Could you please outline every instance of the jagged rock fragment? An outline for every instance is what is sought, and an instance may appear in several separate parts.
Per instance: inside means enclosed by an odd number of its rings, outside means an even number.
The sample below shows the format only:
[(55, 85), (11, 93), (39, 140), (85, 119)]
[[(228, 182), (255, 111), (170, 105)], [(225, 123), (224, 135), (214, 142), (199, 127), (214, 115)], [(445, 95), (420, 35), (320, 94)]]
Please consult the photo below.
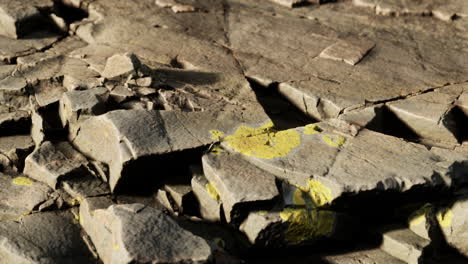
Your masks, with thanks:
[(136, 75), (137, 71), (140, 67), (141, 63), (135, 55), (128, 53), (123, 54), (116, 54), (108, 58), (104, 69), (101, 75), (106, 78), (114, 78), (120, 76), (134, 74), (132, 75)]
[(367, 250), (360, 250), (360, 251), (341, 254), (329, 256), (324, 256), (323, 260), (330, 264), (375, 264), (379, 263), (394, 264), (403, 264), (406, 263), (392, 256), (380, 249), (369, 249)]
[(297, 6), (299, 4), (305, 3), (309, 1), (307, 0), (270, 0), (273, 2), (281, 5), (284, 6), (291, 8)]
[(0, 34), (7, 37), (17, 39), (23, 37), (27, 34), (36, 29), (37, 29), (40, 24), (44, 24), (45, 21), (37, 7), (25, 2), (18, 2), (12, 1), (4, 0), (0, 2), (0, 24), (2, 25), (0, 29)]
[(40, 107), (43, 107), (59, 101), (63, 93), (67, 91), (59, 80), (50, 79), (48, 80), (41, 80), (37, 84), (33, 86), (34, 90), (34, 94), (37, 102)]
[(106, 110), (106, 103), (108, 95), (108, 90), (103, 87), (99, 88), (95, 88), (81, 91), (72, 91), (64, 93), (61, 99), (60, 98), (59, 113), (63, 127), (69, 126), (70, 136), (73, 138), (77, 132), (79, 120), (83, 120), (91, 116), (103, 114)]
[(39, 213), (23, 216), (19, 222), (14, 220), (0, 222), (0, 238), (2, 242), (0, 249), (0, 254), (4, 263), (61, 263), (65, 262), (70, 263), (90, 263), (92, 258), (83, 241), (80, 235), (80, 227), (72, 221), (74, 220), (72, 213), (65, 211), (59, 212), (47, 212)]
[(222, 207), (219, 193), (212, 183), (208, 181), (203, 173), (202, 169), (198, 167), (192, 167), (193, 176), (191, 182), (192, 189), (195, 196), (199, 204), (200, 214), (204, 220), (216, 222), (221, 220), (222, 216)]
[(212, 259), (212, 250), (205, 240), (181, 228), (176, 222), (159, 210), (140, 204), (133, 204), (111, 205), (107, 198), (91, 198), (85, 200), (80, 207), (80, 217), (82, 225), (92, 240), (98, 252), (101, 259), (104, 263), (154, 262), (161, 263), (204, 263)]
[(32, 178), (45, 183), (55, 189), (59, 181), (65, 178), (80, 175), (86, 175), (88, 172), (84, 165), (87, 164), (87, 159), (77, 151), (67, 142), (58, 142), (54, 143), (46, 141), (37, 148), (26, 158), (24, 173)]
[(423, 250), (430, 245), (430, 241), (421, 237), (417, 235), (407, 228), (401, 228), (392, 230), (383, 232), (382, 239), (381, 249), (393, 256), (409, 264), (416, 264), (421, 263), (423, 255)]
[(245, 211), (250, 209), (248, 204), (260, 203), (273, 200), (279, 193), (275, 181), (275, 177), (267, 172), (263, 171), (246, 161), (239, 155), (225, 152), (204, 155), (202, 159), (204, 172), (206, 177), (212, 185), (212, 188), (216, 189), (222, 202), (226, 219), (229, 223), (238, 214), (245, 214)]

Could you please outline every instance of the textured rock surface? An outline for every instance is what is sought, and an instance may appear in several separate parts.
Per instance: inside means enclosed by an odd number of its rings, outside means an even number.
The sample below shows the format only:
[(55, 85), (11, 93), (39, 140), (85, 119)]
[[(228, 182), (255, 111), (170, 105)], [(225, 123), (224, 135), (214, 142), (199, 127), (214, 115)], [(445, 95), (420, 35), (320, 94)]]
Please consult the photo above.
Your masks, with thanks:
[(100, 0), (0, 0), (0, 237), (0, 262), (22, 263), (304, 263), (468, 263), (466, 200), (468, 137), (468, 2), (464, 0), (351, 0), (347, 1), (305, 0), (150, 0), (128, 1)]
[(111, 205), (102, 198), (94, 198), (84, 201), (80, 209), (80, 217), (83, 227), (90, 236), (100, 256), (104, 263), (154, 262), (171, 263), (202, 263), (208, 261), (212, 256), (211, 248), (205, 240), (179, 227), (176, 222), (160, 211), (140, 204)]

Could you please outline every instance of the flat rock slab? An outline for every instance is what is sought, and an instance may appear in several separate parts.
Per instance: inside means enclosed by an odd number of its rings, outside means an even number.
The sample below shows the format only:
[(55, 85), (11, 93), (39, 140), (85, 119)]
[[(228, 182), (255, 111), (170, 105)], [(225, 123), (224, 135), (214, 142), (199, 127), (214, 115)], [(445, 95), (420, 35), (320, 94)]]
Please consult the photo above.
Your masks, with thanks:
[(368, 250), (363, 250), (351, 253), (347, 253), (343, 254), (322, 257), (327, 263), (334, 264), (375, 264), (379, 263), (398, 264), (402, 264), (406, 263), (392, 256), (380, 249), (370, 249)]
[(74, 222), (74, 217), (69, 211), (62, 212), (47, 212), (28, 215), (21, 218), (20, 222), (14, 221), (5, 221), (0, 223), (0, 237), (3, 242), (0, 248), (0, 253), (2, 260), (8, 263), (61, 263), (65, 262), (70, 263), (90, 263), (92, 257), (80, 235), (80, 228), (78, 224)]
[(384, 232), (382, 235), (383, 239), (382, 240), (381, 249), (393, 256), (409, 264), (416, 264), (421, 263), (424, 249), (430, 245), (430, 241), (426, 239), (421, 237), (414, 233), (410, 229), (404, 228), (396, 229)]
[(327, 204), (344, 193), (350, 193), (354, 194), (365, 191), (382, 191), (389, 190), (403, 192), (415, 187), (447, 187), (454, 183), (463, 183), (463, 177), (455, 171), (454, 160), (431, 152), (421, 145), (406, 142), (400, 139), (364, 129), (357, 131), (356, 127), (337, 121), (329, 121), (310, 125), (300, 128), (282, 131), (278, 131), (262, 128), (249, 128), (251, 134), (240, 133), (225, 137), (222, 143), (228, 150), (242, 153), (250, 162), (263, 169), (290, 183), (309, 190), (315, 201), (320, 205)]
[(200, 214), (203, 219), (208, 221), (219, 222), (223, 216), (222, 215), (222, 206), (219, 193), (217, 189), (206, 178), (201, 168), (197, 167), (191, 169), (193, 174), (191, 182), (191, 186), (194, 194), (199, 204)]
[(183, 229), (172, 219), (161, 211), (141, 204), (133, 204), (111, 205), (110, 201), (105, 198), (91, 198), (84, 201), (80, 208), (80, 219), (85, 230), (91, 238), (98, 252), (101, 259), (104, 263), (154, 262), (163, 263), (205, 263), (212, 258), (211, 248), (205, 240)]

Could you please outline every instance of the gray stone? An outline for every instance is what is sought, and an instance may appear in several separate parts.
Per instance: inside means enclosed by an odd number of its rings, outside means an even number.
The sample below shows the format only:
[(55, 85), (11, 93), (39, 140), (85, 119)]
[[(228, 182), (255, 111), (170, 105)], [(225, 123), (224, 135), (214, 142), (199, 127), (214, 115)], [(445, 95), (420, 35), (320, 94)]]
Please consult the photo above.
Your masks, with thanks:
[(64, 180), (62, 179), (76, 175), (85, 175), (89, 173), (85, 167), (87, 160), (84, 156), (77, 151), (67, 142), (61, 142), (53, 143), (46, 141), (37, 148), (26, 159), (24, 173), (32, 178), (45, 183), (55, 189), (59, 181)]
[(204, 173), (206, 177), (212, 185), (219, 193), (220, 198), (222, 202), (226, 220), (229, 222), (239, 214), (244, 210), (248, 210), (248, 205), (257, 202), (261, 202), (272, 201), (279, 193), (275, 181), (275, 177), (267, 172), (261, 170), (243, 159), (241, 155), (237, 154), (232, 154), (227, 152), (205, 154), (202, 159)]
[(342, 61), (353, 66), (363, 59), (366, 54), (373, 48), (375, 44), (373, 42), (360, 40), (355, 40), (353, 41), (340, 41), (331, 45), (322, 51), (319, 56), (325, 59), (329, 59), (338, 61)]
[(62, 180), (61, 184), (63, 189), (74, 199), (79, 203), (85, 199), (85, 198), (106, 195), (111, 194), (107, 184), (101, 180), (95, 177), (87, 174), (77, 177), (72, 177), (68, 179)]
[(140, 204), (110, 205), (104, 198), (91, 198), (84, 201), (80, 208), (80, 219), (85, 230), (91, 238), (98, 252), (101, 259), (104, 263), (156, 262), (161, 263), (204, 263), (212, 258), (212, 250), (205, 240), (179, 227), (177, 223), (159, 210)]
[(110, 96), (115, 102), (120, 103), (129, 99), (135, 96), (135, 93), (129, 88), (124, 86), (120, 86), (120, 85), (116, 87), (110, 92)]
[(424, 249), (430, 245), (430, 241), (421, 237), (417, 235), (407, 228), (401, 228), (383, 232), (382, 236), (382, 240), (381, 249), (393, 256), (409, 264), (416, 264), (421, 263)]
[(123, 54), (117, 54), (108, 58), (104, 69), (101, 75), (106, 78), (113, 78), (124, 75), (126, 76), (131, 74), (136, 75), (141, 63), (135, 55), (128, 53)]
[(175, 183), (173, 184), (166, 184), (165, 183), (164, 188), (170, 196), (171, 198), (174, 202), (180, 212), (186, 212), (191, 209), (189, 208), (193, 198), (191, 186), (188, 184), (179, 184)]
[(108, 90), (103, 87), (99, 88), (95, 88), (81, 91), (71, 91), (64, 93), (60, 100), (59, 111), (60, 118), (63, 126), (65, 128), (68, 124), (70, 137), (73, 138), (76, 134), (78, 127), (78, 121), (87, 119), (91, 116), (99, 115), (105, 113), (106, 109), (106, 103), (108, 95)]
[(406, 263), (386, 253), (380, 249), (367, 249), (365, 250), (361, 250), (354, 252), (322, 257), (324, 261), (330, 264), (376, 264), (380, 263), (397, 264), (401, 264)]
[(42, 263), (89, 263), (93, 260), (85, 244), (80, 236), (80, 230), (79, 225), (73, 223), (74, 217), (70, 212), (64, 211), (62, 212), (55, 212), (39, 213), (25, 216), (21, 218), (19, 222), (15, 221), (6, 221), (0, 223), (0, 238), (3, 242), (0, 248), (0, 255), (3, 261), (7, 263), (19, 263), (23, 264)]
[[(115, 110), (102, 115), (92, 117), (80, 123), (78, 135), (74, 138), (73, 143), (82, 153), (95, 160), (103, 162), (109, 165), (110, 177), (108, 181), (113, 191), (121, 177), (121, 173), (130, 162), (146, 156), (164, 154), (170, 152), (194, 148), (210, 144), (218, 140), (210, 131), (228, 131), (241, 122), (241, 118), (237, 112), (213, 112), (209, 111), (201, 112), (180, 112), (133, 110)], [(256, 116), (252, 119), (263, 118), (263, 116)], [(243, 122), (250, 122), (244, 118)]]
[[(0, 2), (0, 24), (2, 25), (0, 30), (0, 34), (8, 37), (16, 39), (22, 37), (37, 28), (39, 24), (44, 23), (44, 20), (38, 8), (29, 3), (13, 2), (4, 0)], [(35, 1), (37, 4), (41, 2), (44, 4), (51, 1)]]
[(43, 107), (59, 101), (63, 94), (66, 90), (60, 81), (55, 79), (51, 79), (47, 80), (42, 80), (37, 83), (39, 84), (34, 85), (34, 94), (37, 102), (40, 107)]
[(24, 176), (25, 175), (12, 176), (0, 173), (0, 220), (2, 221), (8, 219), (18, 219), (20, 216), (29, 214), (37, 210), (40, 205), (47, 202), (53, 190), (46, 185)]
[(291, 8), (303, 3), (307, 2), (307, 0), (269, 0), (271, 1), (278, 4)]
[[(228, 150), (243, 153), (245, 158), (257, 166), (292, 184), (309, 190), (314, 201), (321, 205), (327, 204), (344, 193), (356, 193), (373, 190), (391, 190), (403, 192), (417, 186), (429, 188), (438, 186), (443, 187), (458, 185), (464, 183), (463, 167), (450, 166), (457, 162), (431, 152), (421, 145), (406, 142), (400, 139), (364, 129), (357, 131), (355, 127), (337, 123), (333, 120), (299, 128), (277, 132), (273, 130), (259, 131), (252, 136), (246, 135), (226, 137), (222, 143)], [(433, 161), (446, 161), (441, 164)]]
[(221, 220), (222, 206), (220, 200), (219, 192), (217, 190), (206, 178), (201, 168), (196, 166), (192, 166), (191, 168), (193, 175), (191, 182), (191, 186), (194, 194), (199, 204), (200, 214), (203, 219), (208, 221), (217, 222)]

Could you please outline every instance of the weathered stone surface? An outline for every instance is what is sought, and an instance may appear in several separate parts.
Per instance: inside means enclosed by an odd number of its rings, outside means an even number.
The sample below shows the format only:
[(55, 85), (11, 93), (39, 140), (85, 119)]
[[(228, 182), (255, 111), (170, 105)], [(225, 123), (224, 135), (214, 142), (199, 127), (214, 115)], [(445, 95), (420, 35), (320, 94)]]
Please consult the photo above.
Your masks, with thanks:
[(111, 205), (107, 198), (91, 198), (84, 201), (80, 208), (80, 219), (85, 230), (91, 238), (97, 250), (102, 261), (106, 263), (150, 262), (167, 263), (203, 263), (212, 258), (211, 248), (205, 240), (179, 227), (177, 223), (159, 210), (139, 204)]
[(72, 177), (69, 179), (62, 180), (62, 188), (74, 199), (79, 203), (88, 197), (92, 197), (105, 195), (110, 194), (110, 191), (107, 184), (101, 180), (95, 177), (88, 174), (80, 175), (80, 177)]
[[(312, 194), (318, 191), (317, 198), (320, 204), (326, 204), (345, 193), (358, 193), (363, 191), (382, 190), (391, 190), (403, 192), (417, 186), (429, 188), (439, 186), (449, 186), (454, 183), (460, 184), (464, 178), (457, 170), (463, 170), (462, 167), (452, 166), (455, 162), (430, 152), (424, 146), (406, 142), (400, 139), (363, 129), (357, 131), (355, 126), (342, 127), (332, 122), (328, 123), (323, 122), (295, 129), (277, 132), (271, 129), (259, 128), (252, 129), (256, 133), (234, 135), (223, 140), (223, 146), (232, 151), (243, 153), (246, 158), (257, 166), (292, 184), (311, 189)], [(439, 164), (433, 160), (447, 160), (449, 164)]]
[(337, 255), (328, 256), (324, 256), (323, 260), (331, 264), (375, 264), (380, 263), (397, 264), (401, 264), (406, 263), (386, 253), (380, 249), (368, 249), (370, 250), (365, 250)]
[(214, 153), (204, 155), (202, 159), (203, 165), (203, 170), (212, 187), (218, 192), (223, 205), (226, 220), (229, 222), (239, 214), (246, 214), (245, 210), (249, 210), (249, 204), (260, 203), (273, 200), (279, 193), (275, 181), (275, 177), (267, 172), (261, 170), (242, 158), (239, 154), (224, 152)]
[(353, 3), (358, 6), (369, 7), (375, 9), (376, 13), (380, 15), (392, 15), (396, 16), (405, 15), (429, 15), (431, 14), (435, 17), (445, 21), (449, 21), (458, 17), (464, 18), (468, 16), (468, 7), (463, 1), (459, 0), (438, 1), (436, 0), (424, 1), (420, 2), (416, 1), (388, 0), (353, 0)]
[(382, 242), (381, 246), (382, 250), (395, 257), (409, 264), (416, 264), (421, 263), (424, 249), (430, 245), (430, 241), (419, 236), (414, 233), (409, 229), (405, 228), (397, 229), (384, 232), (382, 236)]
[(60, 81), (55, 79), (47, 80), (42, 80), (37, 83), (39, 84), (34, 85), (34, 94), (37, 102), (40, 107), (43, 107), (59, 101), (63, 94), (66, 90)]
[(64, 93), (60, 100), (59, 113), (62, 124), (65, 128), (68, 125), (70, 137), (73, 138), (76, 134), (79, 126), (78, 121), (83, 120), (91, 116), (103, 114), (106, 110), (106, 106), (105, 102), (107, 101), (108, 91), (105, 87), (96, 88), (80, 91), (71, 91)]
[(341, 41), (331, 45), (322, 51), (319, 56), (325, 59), (329, 59), (338, 61), (342, 61), (348, 64), (353, 65), (357, 64), (358, 62), (362, 60), (365, 55), (373, 48), (375, 44), (368, 41), (363, 41), (355, 40), (353, 41)]
[(84, 175), (88, 172), (84, 166), (87, 162), (86, 158), (72, 147), (68, 142), (60, 142), (54, 143), (46, 141), (37, 148), (26, 159), (24, 173), (34, 179), (46, 183), (54, 189), (57, 187), (57, 183), (64, 178), (79, 175)]
[[(103, 162), (109, 165), (110, 174), (109, 183), (113, 191), (121, 177), (121, 172), (129, 162), (137, 160), (142, 157), (195, 148), (212, 143), (220, 139), (212, 137), (210, 130), (229, 131), (241, 122), (257, 122), (238, 119), (242, 118), (235, 112), (219, 112), (215, 113), (210, 111), (200, 112), (180, 112), (133, 110), (118, 110), (109, 112), (103, 115), (92, 117), (82, 122), (80, 126), (78, 135), (74, 138), (73, 143), (81, 152), (95, 160)], [(264, 116), (251, 117), (255, 120)]]
[(134, 54), (124, 53), (126, 54), (117, 54), (107, 59), (107, 61), (104, 70), (101, 75), (106, 78), (112, 78), (124, 75), (129, 75), (131, 74), (136, 75), (141, 63), (138, 59)]
[(220, 199), (220, 195), (213, 185), (213, 184), (208, 181), (203, 173), (202, 168), (195, 166), (191, 168), (193, 174), (191, 182), (191, 186), (194, 194), (199, 204), (200, 214), (204, 220), (216, 222), (220, 221), (222, 217), (222, 207)]
[(307, 2), (307, 0), (271, 0), (272, 2), (288, 7), (292, 8), (293, 7), (299, 4)]
[(30, 264), (35, 263), (89, 263), (92, 261), (91, 256), (85, 244), (80, 236), (80, 229), (78, 225), (73, 222), (74, 218), (70, 212), (65, 211), (63, 212), (54, 212), (40, 213), (29, 215), (22, 217), (20, 222), (10, 220), (0, 223), (0, 237), (3, 242), (0, 248), (0, 255), (6, 263), (26, 263)]
[(406, 125), (425, 141), (433, 145), (453, 146), (457, 144), (462, 136), (459, 128), (462, 124), (457, 124), (459, 118), (455, 112), (458, 99), (462, 94), (467, 86), (466, 84), (443, 87), (435, 91), (389, 103), (387, 105), (390, 110)]
[(0, 186), (1, 184), (0, 193), (0, 220), (12, 219), (16, 219), (23, 215), (25, 215), (38, 210), (39, 206), (49, 200), (49, 196), (53, 191), (46, 185), (24, 176), (25, 175), (12, 176), (4, 174), (0, 174)]
[(14, 2), (10, 1), (4, 0), (0, 2), (0, 25), (1, 23), (0, 35), (6, 36), (12, 38), (18, 38), (22, 37), (38, 27), (40, 24), (44, 24), (44, 19), (41, 14), (38, 8), (37, 9), (37, 4), (41, 5), (51, 5), (51, 1), (35, 1), (36, 7), (31, 3)]

